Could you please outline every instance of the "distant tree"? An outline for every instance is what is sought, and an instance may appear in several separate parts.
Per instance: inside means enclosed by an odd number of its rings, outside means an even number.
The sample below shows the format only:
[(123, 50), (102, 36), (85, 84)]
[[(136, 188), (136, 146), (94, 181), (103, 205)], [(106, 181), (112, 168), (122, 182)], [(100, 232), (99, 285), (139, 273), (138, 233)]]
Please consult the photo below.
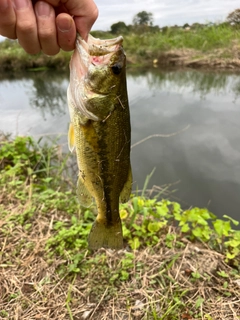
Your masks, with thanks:
[(229, 13), (227, 17), (227, 21), (232, 24), (234, 24), (240, 26), (240, 9), (237, 9), (233, 11), (234, 12)]
[(192, 29), (199, 29), (203, 27), (204, 27), (204, 25), (199, 23), (193, 23), (191, 26)]
[(153, 14), (149, 12), (143, 11), (141, 12), (140, 12), (134, 16), (133, 20), (133, 24), (136, 25), (143, 25), (152, 26), (153, 22)]
[(161, 32), (160, 31), (160, 27), (157, 25), (153, 25), (155, 26), (151, 26), (149, 31), (155, 33)]
[(111, 24), (111, 33), (115, 34), (126, 33), (128, 31), (128, 27), (127, 26), (124, 22), (120, 21), (116, 23), (115, 22), (112, 26)]
[(162, 29), (162, 33), (165, 34), (167, 34), (168, 30), (169, 32), (169, 27), (168, 26), (164, 26)]
[(134, 31), (134, 27), (133, 24), (129, 24), (128, 26), (127, 24), (128, 31), (130, 32)]
[(191, 26), (187, 23), (186, 23), (183, 25), (183, 29), (188, 28)]

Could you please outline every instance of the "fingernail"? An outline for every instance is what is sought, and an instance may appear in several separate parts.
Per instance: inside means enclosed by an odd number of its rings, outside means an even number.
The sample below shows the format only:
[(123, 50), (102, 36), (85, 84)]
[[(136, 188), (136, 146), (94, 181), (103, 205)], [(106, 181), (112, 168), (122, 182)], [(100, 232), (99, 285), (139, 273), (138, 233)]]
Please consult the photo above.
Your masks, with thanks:
[(51, 8), (49, 4), (45, 2), (41, 1), (39, 1), (39, 3), (38, 1), (36, 5), (35, 9), (36, 7), (36, 11), (38, 15), (39, 16), (43, 16), (47, 17), (50, 16)]
[(14, 0), (15, 8), (17, 9), (21, 9), (25, 8), (29, 5), (29, 1), (27, 0)]
[(72, 20), (70, 19), (63, 19), (65, 20), (58, 21), (57, 27), (58, 25), (58, 30), (62, 32), (68, 32), (72, 27)]

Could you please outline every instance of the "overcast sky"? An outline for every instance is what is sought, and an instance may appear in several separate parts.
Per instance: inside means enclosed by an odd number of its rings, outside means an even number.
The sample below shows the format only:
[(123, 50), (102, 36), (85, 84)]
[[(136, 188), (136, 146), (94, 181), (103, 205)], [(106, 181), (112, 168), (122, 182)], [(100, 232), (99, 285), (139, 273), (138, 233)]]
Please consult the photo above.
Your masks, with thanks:
[[(224, 21), (230, 12), (240, 7), (240, 0), (164, 0), (94, 0), (99, 9), (99, 17), (92, 29), (95, 30), (110, 30), (111, 24), (121, 21), (125, 22), (127, 24), (131, 24), (134, 16), (139, 12), (144, 11), (153, 13), (154, 24), (161, 27), (174, 25), (176, 24), (180, 26), (186, 23), (191, 24), (195, 22), (201, 23), (214, 22), (220, 22)], [(4, 38), (0, 36), (0, 42)]]
[(94, 0), (99, 9), (99, 17), (92, 30), (109, 30), (111, 25), (119, 21), (123, 21), (127, 24), (131, 24), (134, 15), (144, 10), (145, 11), (153, 13), (154, 20), (154, 24), (161, 27), (174, 25), (176, 24), (180, 26), (186, 23), (191, 24), (195, 22), (202, 23), (224, 21), (229, 13), (235, 9), (240, 8), (240, 0), (164, 0)]

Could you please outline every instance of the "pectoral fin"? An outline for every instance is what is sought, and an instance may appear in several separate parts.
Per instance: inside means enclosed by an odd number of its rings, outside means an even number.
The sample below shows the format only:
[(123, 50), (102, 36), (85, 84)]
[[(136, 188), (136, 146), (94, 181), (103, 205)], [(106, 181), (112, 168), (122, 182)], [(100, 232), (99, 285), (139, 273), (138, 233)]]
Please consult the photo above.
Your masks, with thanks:
[(80, 205), (85, 206), (83, 207), (88, 207), (92, 204), (93, 200), (93, 199), (87, 188), (85, 186), (79, 176), (77, 184), (77, 195)]
[(74, 130), (72, 123), (71, 122), (69, 126), (68, 137), (68, 146), (71, 153), (74, 149), (75, 145)]
[(131, 194), (132, 186), (132, 174), (131, 165), (129, 168), (128, 177), (126, 181), (120, 194), (120, 202), (123, 203), (127, 202), (129, 199)]

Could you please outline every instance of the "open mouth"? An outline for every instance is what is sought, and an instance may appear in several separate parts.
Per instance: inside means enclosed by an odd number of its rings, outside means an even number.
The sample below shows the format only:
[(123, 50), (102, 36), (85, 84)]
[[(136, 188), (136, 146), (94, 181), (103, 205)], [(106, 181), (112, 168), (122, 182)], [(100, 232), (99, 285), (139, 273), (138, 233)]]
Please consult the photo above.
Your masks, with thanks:
[(116, 52), (121, 46), (123, 41), (123, 37), (121, 36), (118, 37), (113, 39), (107, 39), (105, 40), (97, 39), (90, 35), (88, 37), (88, 41), (86, 42), (82, 39), (80, 35), (78, 34), (77, 38), (76, 45), (79, 51), (82, 51), (82, 49), (86, 52), (91, 56), (101, 56)]
[(123, 37), (121, 36), (117, 37), (113, 39), (107, 39), (105, 40), (97, 39), (90, 35), (88, 37), (88, 42), (84, 41), (78, 33), (77, 37), (76, 46), (80, 56), (81, 62), (83, 69), (87, 68), (91, 64), (95, 66), (100, 65), (107, 65), (111, 59), (112, 55), (122, 48)]
[[(104, 40), (96, 39), (90, 35), (87, 42), (82, 39), (78, 34), (76, 42), (76, 49), (73, 54), (70, 64), (70, 84), (68, 93), (69, 99), (78, 110), (83, 115), (88, 119), (95, 121), (99, 120), (97, 116), (89, 110), (87, 108), (85, 102), (86, 101), (93, 98), (97, 95), (99, 99), (107, 95), (112, 94), (112, 90), (115, 86), (110, 75), (119, 74), (124, 65), (125, 57), (122, 46), (123, 38), (120, 36), (116, 38)], [(103, 79), (106, 78), (107, 85), (103, 87)]]

